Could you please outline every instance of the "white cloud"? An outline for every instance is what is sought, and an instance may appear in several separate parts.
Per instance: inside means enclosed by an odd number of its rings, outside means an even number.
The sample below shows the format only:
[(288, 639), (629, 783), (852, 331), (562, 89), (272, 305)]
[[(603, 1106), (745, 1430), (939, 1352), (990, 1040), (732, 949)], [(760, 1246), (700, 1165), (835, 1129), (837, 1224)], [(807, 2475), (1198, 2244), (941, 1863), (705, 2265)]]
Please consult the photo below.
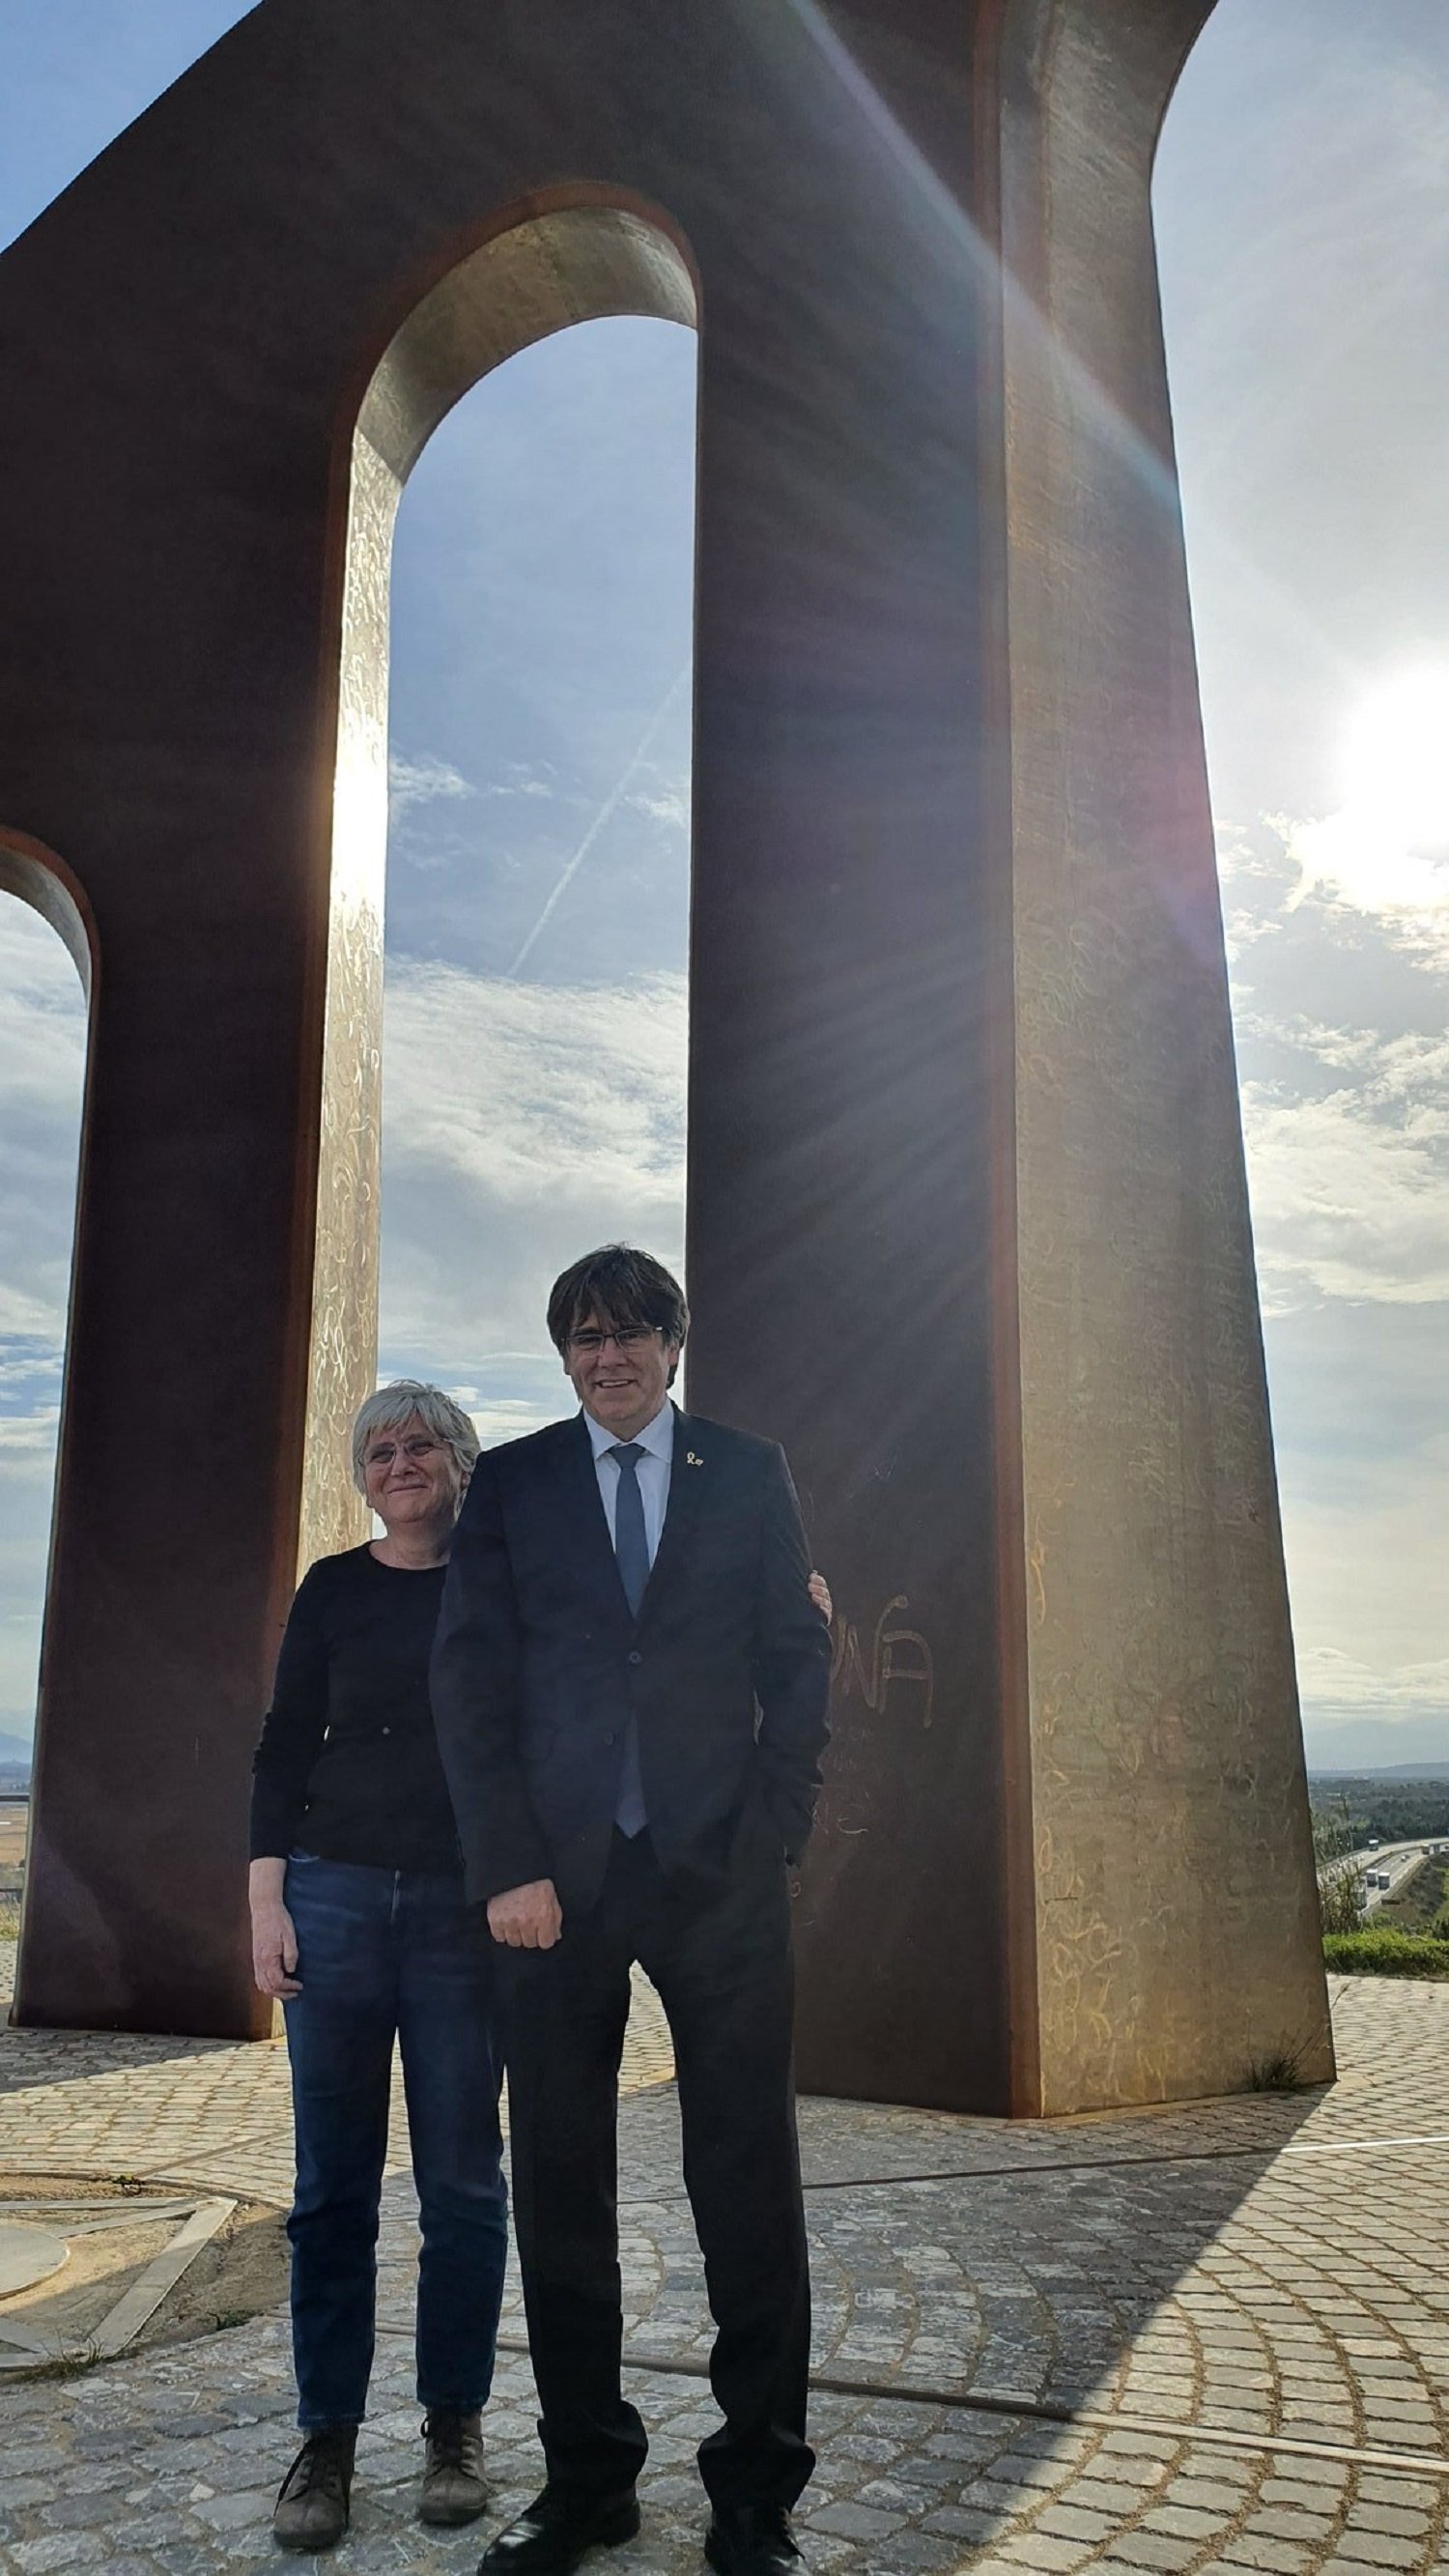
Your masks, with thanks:
[(664, 785), (653, 792), (638, 791), (627, 800), (631, 807), (668, 828), (688, 835), (691, 828), (691, 797), (688, 782)]
[(1318, 892), (1366, 916), (1389, 924), (1435, 916), (1449, 907), (1449, 864), (1438, 854), (1418, 849), (1394, 829), (1390, 818), (1351, 809), (1290, 825), (1288, 847), (1299, 873), (1292, 906)]
[(449, 1389), (468, 1411), (484, 1447), (488, 1448), (523, 1436), (558, 1416), (573, 1399), (566, 1397), (561, 1370), (553, 1400), (506, 1399), (473, 1389), (471, 1396), (455, 1388)]
[(14, 1339), (41, 1339), (57, 1365), (64, 1337), (69, 1275), (69, 1254), (48, 1263), (29, 1262), (30, 1284), (0, 1277), (0, 1343)]
[[(1337, 1021), (1321, 1011), (1328, 994), (1401, 1022), (1406, 1017), (1403, 952), (1419, 967), (1449, 962), (1449, 912), (1440, 924), (1389, 899), (1390, 880), (1373, 870), (1340, 879), (1329, 872), (1323, 851), (1347, 846), (1331, 826), (1265, 816), (1256, 832), (1219, 824), (1219, 857), (1231, 948), (1254, 980), (1234, 986), (1244, 1129), (1262, 1292), (1270, 1316), (1319, 1297), (1414, 1305), (1449, 1298), (1449, 1041), (1438, 1031)], [(1273, 951), (1253, 950), (1269, 932), (1280, 934)]]
[(39, 1653), (42, 1604), (50, 1526), (58, 1411), (50, 1405), (22, 1415), (0, 1415), (0, 1729), (28, 1733), (33, 1713)]
[[(682, 975), (655, 975), (626, 986), (553, 987), (471, 975), (451, 966), (402, 964), (388, 970), (385, 1055), (383, 1345), (475, 1390), (477, 1405), (520, 1404), (555, 1412), (557, 1367), (542, 1324), (547, 1287), (564, 1263), (594, 1242), (629, 1236), (676, 1263), (682, 1248), (687, 996)], [(493, 1436), (527, 1424), (504, 1413)]]
[(1249, 1084), (1244, 1093), (1244, 1121), (1259, 1267), (1266, 1305), (1277, 1308), (1311, 1295), (1411, 1304), (1449, 1298), (1449, 1189), (1444, 1160), (1449, 1121), (1442, 1106), (1390, 1124), (1373, 1117), (1360, 1093), (1343, 1091), (1319, 1101), (1277, 1101), (1260, 1086)]
[[(1416, 1438), (1411, 1424), (1374, 1457), (1361, 1448), (1325, 1458), (1300, 1454), (1285, 1461), (1284, 1526), (1302, 1698), (1316, 1718), (1426, 1716), (1449, 1712), (1449, 1657), (1446, 1652), (1442, 1567), (1449, 1538), (1449, 1431)], [(1438, 1407), (1438, 1384), (1426, 1389), (1425, 1404)], [(1440, 1313), (1441, 1340), (1449, 1314)]]
[(553, 799), (557, 792), (549, 763), (533, 766), (516, 762), (508, 763), (500, 775), (476, 786), (453, 763), (433, 754), (410, 756), (393, 751), (388, 760), (389, 809), (393, 826), (401, 824), (413, 809), (435, 803), (487, 798)]
[(0, 1414), (0, 1458), (7, 1460), (38, 1460), (47, 1465), (53, 1462), (59, 1425), (59, 1406), (50, 1406), (25, 1415)]
[(543, 772), (517, 763), (510, 764), (503, 776), (488, 783), (481, 792), (490, 798), (515, 797), (526, 799), (552, 799), (559, 793), (546, 763)]
[(1402, 1763), (1441, 1762), (1449, 1771), (1449, 1657), (1377, 1670), (1338, 1650), (1317, 1646), (1299, 1654), (1299, 1676), (1305, 1743), (1310, 1767), (1387, 1767)]
[(393, 1150), (424, 1161), (510, 1205), (532, 1204), (562, 1188), (634, 1198), (676, 1188), (682, 1173), (686, 999), (684, 977), (660, 974), (626, 987), (553, 987), (475, 976), (455, 967), (402, 963), (389, 976), (386, 1022), (387, 1120)]
[(1421, 970), (1449, 964), (1449, 917), (1413, 912), (1397, 899), (1411, 889), (1377, 858), (1350, 869), (1345, 837), (1285, 818), (1261, 818), (1255, 827), (1219, 826), (1224, 908), (1239, 973), (1234, 995), (1245, 1135), (1283, 1495), (1284, 1530), (1310, 1760), (1347, 1766), (1449, 1757), (1449, 1687), (1442, 1570), (1449, 1533), (1449, 1438), (1445, 1437), (1444, 1352), (1449, 1346), (1449, 1046)]
[(86, 1031), (85, 1004), (75, 966), (57, 935), (30, 909), (14, 899), (0, 902), (0, 1282), (0, 1726), (28, 1727), (34, 1694), (58, 1417), (56, 1403), (68, 1293)]
[[(1380, 711), (1386, 735), (1371, 765), (1362, 758), (1349, 762), (1349, 792), (1342, 806), (1321, 815), (1263, 814), (1256, 834), (1228, 821), (1217, 824), (1218, 858), (1230, 957), (1235, 958), (1306, 907), (1332, 935), (1357, 941), (1366, 928), (1393, 951), (1432, 971), (1449, 971), (1449, 731), (1442, 750), (1437, 736), (1404, 748)], [(1449, 726), (1449, 685), (1445, 681), (1445, 723)]]
[(411, 758), (395, 753), (388, 758), (389, 809), (394, 823), (400, 822), (413, 808), (440, 801), (454, 801), (473, 797), (476, 790), (457, 768), (445, 760), (426, 754)]
[(64, 1335), (73, 1227), (75, 1181), (86, 1042), (86, 1008), (75, 966), (57, 934), (26, 905), (0, 899), (0, 1131), (5, 1147), (0, 1183), (0, 1337), (36, 1337), (57, 1355)]
[(1352, 1656), (1330, 1647), (1313, 1647), (1299, 1656), (1299, 1681), (1304, 1704), (1325, 1719), (1371, 1714), (1385, 1718), (1439, 1716), (1446, 1727), (1445, 1752), (1449, 1755), (1449, 1656), (1375, 1671)]

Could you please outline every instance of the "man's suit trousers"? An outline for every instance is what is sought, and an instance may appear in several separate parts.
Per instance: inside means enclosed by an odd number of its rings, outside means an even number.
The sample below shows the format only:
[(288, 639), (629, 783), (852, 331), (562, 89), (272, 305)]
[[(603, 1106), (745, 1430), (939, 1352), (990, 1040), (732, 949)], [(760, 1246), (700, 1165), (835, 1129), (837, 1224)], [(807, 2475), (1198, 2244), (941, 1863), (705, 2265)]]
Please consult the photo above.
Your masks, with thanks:
[(540, 2429), (550, 2480), (578, 2492), (607, 2495), (632, 2485), (648, 2447), (639, 2413), (620, 2393), (622, 2326), (617, 2224), (617, 2079), (629, 2006), (631, 1964), (638, 1959), (660, 1994), (674, 2040), (685, 2172), (716, 2329), (710, 2379), (725, 2422), (699, 2449), (700, 2474), (714, 2503), (795, 2503), (815, 2463), (805, 2437), (809, 2340), (809, 2288), (792, 2080), (793, 1979), (787, 1875), (775, 1849), (756, 1841), (713, 1878), (665, 1878), (644, 1832), (631, 1840), (616, 1833), (597, 1905), (566, 1920), (553, 1950), (502, 1952), (514, 2207), (533, 2364), (542, 2406)]

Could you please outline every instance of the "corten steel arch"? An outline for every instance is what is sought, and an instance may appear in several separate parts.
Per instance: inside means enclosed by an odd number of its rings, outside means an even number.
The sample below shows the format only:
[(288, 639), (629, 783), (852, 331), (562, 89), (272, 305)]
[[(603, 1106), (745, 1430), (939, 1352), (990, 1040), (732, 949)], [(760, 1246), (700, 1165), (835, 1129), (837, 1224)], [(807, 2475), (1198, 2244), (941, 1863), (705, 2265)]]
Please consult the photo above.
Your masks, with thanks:
[(17, 605), (0, 636), (0, 802), (73, 858), (103, 942), (20, 2017), (226, 2032), (262, 2026), (246, 1977), (240, 1874), (247, 1763), (294, 1567), (312, 1385), (308, 1541), (329, 1533), (324, 1467), (369, 1366), (381, 660), (389, 489), (471, 372), (583, 312), (698, 310), (701, 345), (689, 1238), (693, 1401), (786, 1439), (842, 1611), (833, 1774), (801, 1904), (801, 2075), (816, 2088), (1017, 2112), (1231, 2089), (1271, 2058), (1331, 2069), (1147, 190), (1156, 131), (1207, 0), (590, 0), (264, 0), (0, 261), (0, 336), (25, 398), (6, 406), (0, 532)]

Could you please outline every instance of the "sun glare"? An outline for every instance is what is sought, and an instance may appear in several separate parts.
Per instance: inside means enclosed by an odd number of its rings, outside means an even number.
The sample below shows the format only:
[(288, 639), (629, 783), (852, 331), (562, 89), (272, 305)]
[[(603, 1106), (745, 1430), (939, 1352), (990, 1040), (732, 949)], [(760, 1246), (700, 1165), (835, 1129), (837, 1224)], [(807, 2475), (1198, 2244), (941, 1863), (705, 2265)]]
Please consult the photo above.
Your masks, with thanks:
[(1340, 764), (1342, 803), (1338, 812), (1296, 830), (1292, 847), (1302, 870), (1298, 899), (1315, 887), (1331, 888), (1337, 898), (1367, 912), (1440, 913), (1449, 903), (1449, 663), (1402, 671), (1380, 684), (1362, 703), (1346, 732)]
[(1346, 807), (1365, 817), (1371, 816), (1405, 849), (1428, 857), (1449, 846), (1449, 665), (1403, 673), (1381, 686), (1362, 706), (1348, 734), (1343, 765)]

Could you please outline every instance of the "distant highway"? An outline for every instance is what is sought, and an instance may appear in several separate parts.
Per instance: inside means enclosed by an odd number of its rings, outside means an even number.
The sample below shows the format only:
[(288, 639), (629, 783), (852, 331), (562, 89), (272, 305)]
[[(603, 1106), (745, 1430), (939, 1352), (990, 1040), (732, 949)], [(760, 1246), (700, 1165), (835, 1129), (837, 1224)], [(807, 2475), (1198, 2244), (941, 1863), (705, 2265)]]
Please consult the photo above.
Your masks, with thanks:
[[(1328, 1880), (1352, 1869), (1358, 1869), (1365, 1877), (1365, 1913), (1371, 1915), (1388, 1896), (1396, 1895), (1416, 1873), (1432, 1848), (1441, 1850), (1449, 1859), (1449, 1836), (1432, 1836), (1419, 1840), (1381, 1845), (1374, 1851), (1363, 1850), (1337, 1857), (1324, 1866), (1320, 1876)], [(1367, 1884), (1369, 1872), (1387, 1875), (1389, 1883), (1386, 1887)]]

